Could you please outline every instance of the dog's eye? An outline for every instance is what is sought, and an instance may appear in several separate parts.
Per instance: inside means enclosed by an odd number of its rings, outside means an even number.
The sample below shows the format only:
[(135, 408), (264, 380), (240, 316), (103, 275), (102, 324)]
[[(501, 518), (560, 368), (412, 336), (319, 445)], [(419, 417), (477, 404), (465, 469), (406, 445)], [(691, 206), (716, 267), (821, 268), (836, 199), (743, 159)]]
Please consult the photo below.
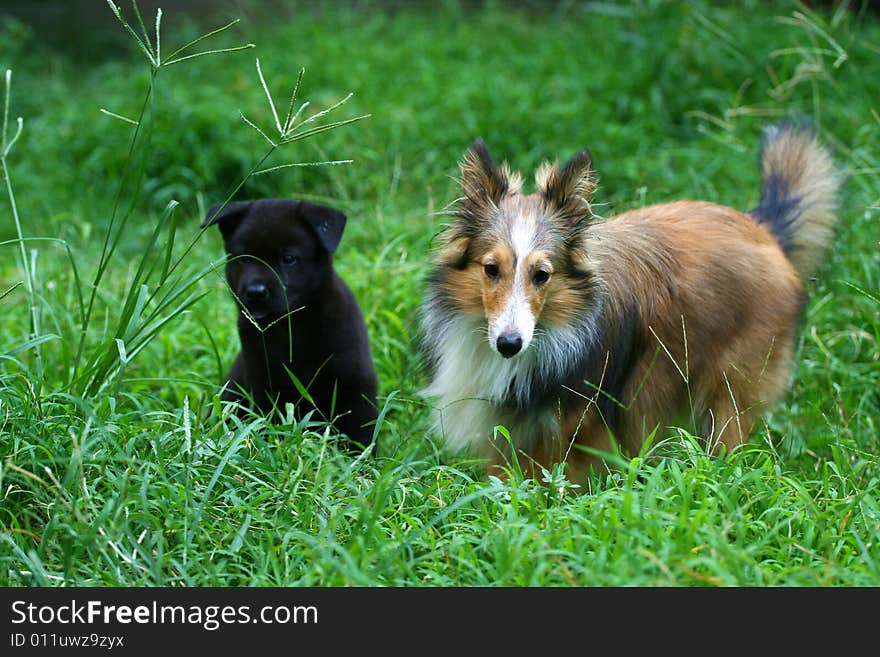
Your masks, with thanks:
[(493, 263), (486, 263), (483, 268), (485, 273), (488, 278), (492, 279), (496, 279), (499, 275), (499, 269), (497, 265)]
[(292, 254), (286, 253), (282, 255), (282, 263), (285, 265), (292, 266), (298, 263), (298, 258)]
[(550, 276), (549, 272), (545, 270), (538, 270), (533, 273), (532, 278), (533, 283), (537, 286), (539, 286), (545, 283), (549, 280)]

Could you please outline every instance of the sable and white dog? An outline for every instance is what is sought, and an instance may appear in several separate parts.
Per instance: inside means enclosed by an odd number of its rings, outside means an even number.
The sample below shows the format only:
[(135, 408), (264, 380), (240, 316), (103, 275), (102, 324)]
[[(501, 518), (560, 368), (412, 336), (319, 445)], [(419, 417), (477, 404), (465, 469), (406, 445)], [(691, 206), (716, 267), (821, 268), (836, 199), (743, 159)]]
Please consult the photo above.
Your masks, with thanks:
[[(688, 200), (649, 206), (603, 220), (595, 218), (589, 206), (597, 183), (589, 151), (582, 150), (563, 166), (545, 163), (536, 172), (536, 193), (523, 195), (521, 175), (496, 164), (481, 139), (474, 143), (461, 162), (462, 195), (430, 275), (423, 310), (423, 345), (433, 377), (426, 393), (437, 400), (437, 426), (450, 449), (476, 451), (497, 468), (517, 457), (527, 472), (565, 461), (569, 478), (582, 479), (613, 444), (631, 455), (652, 431), (685, 422), (709, 441), (712, 450), (731, 449), (746, 440), (757, 417), (785, 393), (790, 380), (797, 327), (805, 297), (804, 284), (815, 271), (832, 237), (840, 178), (828, 153), (807, 128), (788, 122), (766, 128), (761, 152), (762, 194), (759, 206), (749, 213), (709, 202)], [(493, 441), (497, 424), (508, 429), (514, 452), (501, 437)]]

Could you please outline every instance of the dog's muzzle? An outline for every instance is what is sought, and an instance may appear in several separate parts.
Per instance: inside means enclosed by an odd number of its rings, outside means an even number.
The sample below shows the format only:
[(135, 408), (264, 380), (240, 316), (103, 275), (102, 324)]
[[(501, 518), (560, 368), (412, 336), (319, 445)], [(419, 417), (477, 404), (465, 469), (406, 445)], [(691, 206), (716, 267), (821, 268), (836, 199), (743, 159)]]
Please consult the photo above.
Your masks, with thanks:
[(503, 333), (496, 339), (496, 347), (498, 352), (505, 358), (510, 358), (520, 352), (522, 348), (523, 342), (522, 337), (516, 334)]

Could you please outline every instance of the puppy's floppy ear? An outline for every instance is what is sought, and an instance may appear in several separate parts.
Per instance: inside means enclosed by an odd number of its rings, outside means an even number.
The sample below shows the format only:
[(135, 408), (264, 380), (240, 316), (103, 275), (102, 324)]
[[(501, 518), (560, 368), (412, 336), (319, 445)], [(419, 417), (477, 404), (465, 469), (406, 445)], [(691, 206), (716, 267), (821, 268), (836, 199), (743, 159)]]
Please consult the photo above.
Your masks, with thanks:
[(592, 157), (588, 149), (582, 149), (571, 158), (561, 169), (555, 164), (545, 164), (540, 167), (536, 175), (536, 181), (540, 194), (548, 205), (555, 209), (558, 215), (565, 219), (578, 224), (591, 219), (590, 200), (596, 188), (597, 184)]
[(204, 228), (217, 224), (224, 238), (231, 233), (247, 213), (252, 203), (251, 201), (236, 201), (227, 204), (219, 203), (212, 205), (207, 212), (204, 220), (199, 228)]
[(298, 205), (299, 214), (314, 231), (321, 244), (328, 253), (334, 253), (339, 245), (346, 222), (346, 216), (341, 211), (307, 201), (301, 201)]

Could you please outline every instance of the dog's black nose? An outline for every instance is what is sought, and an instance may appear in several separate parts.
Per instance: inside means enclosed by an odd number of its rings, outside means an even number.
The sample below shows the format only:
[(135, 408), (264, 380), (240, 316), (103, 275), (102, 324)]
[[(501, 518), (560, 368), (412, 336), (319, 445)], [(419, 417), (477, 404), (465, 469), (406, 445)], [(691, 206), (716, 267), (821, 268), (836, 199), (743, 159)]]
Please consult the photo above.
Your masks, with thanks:
[(496, 347), (499, 353), (505, 358), (509, 358), (517, 354), (522, 349), (522, 339), (519, 335), (509, 334), (502, 334), (497, 338)]
[(246, 300), (251, 301), (264, 301), (268, 299), (269, 295), (269, 289), (264, 283), (254, 283), (246, 286), (245, 291)]

